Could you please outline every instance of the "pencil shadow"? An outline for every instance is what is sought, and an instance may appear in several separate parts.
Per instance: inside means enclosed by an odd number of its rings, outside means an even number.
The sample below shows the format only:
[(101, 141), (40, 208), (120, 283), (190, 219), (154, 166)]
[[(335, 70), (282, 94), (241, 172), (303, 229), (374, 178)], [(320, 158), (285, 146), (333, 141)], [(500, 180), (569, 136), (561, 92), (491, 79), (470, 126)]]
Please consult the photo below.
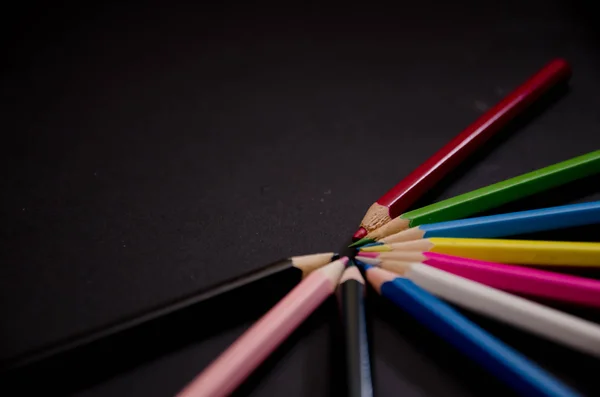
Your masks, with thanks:
[(545, 190), (536, 194), (514, 201), (477, 215), (489, 215), (519, 211), (564, 205), (578, 201), (598, 194), (598, 186), (600, 186), (600, 175), (596, 174), (551, 189)]
[(522, 297), (529, 300), (534, 301), (543, 305), (553, 308), (590, 321), (600, 324), (600, 310), (596, 307), (588, 307), (571, 303), (536, 297), (526, 296), (523, 295)]
[[(259, 318), (275, 304), (286, 292), (283, 286), (274, 286), (270, 288), (259, 288), (253, 291), (253, 300), (237, 299), (237, 295), (247, 293), (243, 288), (233, 294), (227, 294), (229, 300), (213, 306), (192, 305), (131, 328), (63, 352), (55, 354), (15, 368), (8, 369), (0, 375), (0, 387), (4, 390), (19, 391), (13, 395), (28, 395), (39, 394), (64, 395), (88, 388), (143, 364), (239, 325), (249, 323)], [(230, 315), (224, 316), (222, 311), (228, 309)], [(216, 318), (220, 321), (210, 321)]]
[(430, 396), (481, 396), (500, 397), (515, 396), (514, 392), (471, 360), (456, 350), (449, 344), (423, 326), (406, 313), (384, 298), (380, 297), (375, 291), (369, 290), (368, 308), (380, 319), (393, 326), (394, 340), (384, 340), (377, 338), (375, 342), (383, 344), (382, 348), (375, 347), (379, 356), (385, 361), (397, 369), (406, 382), (419, 389), (419, 395)]
[(346, 395), (347, 391), (345, 380), (345, 371), (344, 373), (345, 363), (344, 356), (345, 354), (343, 344), (339, 342), (343, 340), (343, 326), (339, 314), (339, 310), (337, 310), (338, 314), (329, 318), (329, 358), (330, 365), (329, 372), (331, 380), (329, 386), (329, 395), (333, 396), (338, 395)]
[(596, 396), (600, 395), (600, 384), (597, 379), (600, 360), (588, 355), (584, 354), (529, 333), (523, 332), (516, 328), (481, 315), (465, 310), (459, 310), (463, 314), (481, 327), (524, 355), (583, 395)]
[(512, 135), (524, 128), (544, 112), (548, 111), (564, 96), (570, 91), (568, 82), (564, 82), (554, 87), (541, 97), (525, 111), (518, 115), (505, 126), (502, 131), (494, 136), (449, 173), (411, 206), (411, 209), (421, 208), (432, 203), (436, 202), (446, 189), (460, 179), (471, 169), (484, 161), (492, 151), (506, 143)]
[(560, 241), (572, 241), (593, 242), (598, 241), (598, 232), (600, 229), (600, 224), (591, 224), (588, 225), (566, 228), (545, 231), (525, 234), (511, 236), (506, 238), (514, 239), (535, 240)]
[(344, 243), (337, 252), (338, 252), (341, 257), (343, 256), (347, 256), (351, 258), (353, 258), (356, 254), (356, 248), (348, 246), (354, 242), (350, 239), (344, 242)]
[(557, 273), (562, 273), (575, 276), (593, 279), (600, 280), (600, 268), (596, 267), (574, 266), (541, 265), (539, 266), (535, 266), (536, 269)]

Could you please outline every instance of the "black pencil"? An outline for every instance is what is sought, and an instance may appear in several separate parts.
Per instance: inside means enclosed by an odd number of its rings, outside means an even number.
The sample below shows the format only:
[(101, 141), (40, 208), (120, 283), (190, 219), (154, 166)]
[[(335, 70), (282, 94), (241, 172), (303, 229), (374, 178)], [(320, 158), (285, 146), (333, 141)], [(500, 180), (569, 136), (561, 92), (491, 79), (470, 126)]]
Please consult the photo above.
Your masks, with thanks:
[[(13, 378), (20, 383), (39, 378), (60, 383), (59, 379), (63, 373), (81, 373), (80, 383), (93, 382), (94, 378), (83, 380), (91, 373), (111, 373), (117, 369), (108, 368), (113, 360), (106, 360), (112, 356), (118, 355), (119, 367), (129, 367), (149, 356), (159, 355), (231, 325), (226, 321), (203, 321), (208, 318), (221, 319), (224, 313), (229, 313), (227, 317), (240, 324), (244, 322), (253, 320), (252, 316), (259, 316), (313, 271), (337, 258), (332, 252), (286, 258), (275, 262), (243, 275), (147, 311), (94, 330), (67, 339), (0, 364), (0, 378)], [(53, 370), (60, 367), (63, 371)]]
[(356, 266), (349, 266), (343, 274), (338, 289), (338, 296), (342, 322), (345, 357), (345, 368), (346, 396), (361, 397), (373, 396), (373, 392), (368, 339), (364, 304), (365, 282)]

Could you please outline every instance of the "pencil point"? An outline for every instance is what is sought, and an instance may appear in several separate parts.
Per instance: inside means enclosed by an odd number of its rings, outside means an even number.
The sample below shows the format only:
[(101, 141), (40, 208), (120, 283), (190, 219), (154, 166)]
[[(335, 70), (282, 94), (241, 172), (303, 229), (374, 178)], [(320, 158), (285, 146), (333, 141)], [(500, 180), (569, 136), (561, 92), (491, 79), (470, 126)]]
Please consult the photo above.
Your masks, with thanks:
[(342, 257), (338, 260), (341, 262), (346, 266), (349, 260), (350, 259), (346, 256)]
[(358, 251), (357, 257), (378, 258), (376, 257), (379, 257), (379, 252), (368, 252), (360, 251), (359, 253)]
[(353, 258), (354, 262), (358, 268), (364, 269), (364, 265), (365, 266), (369, 264), (364, 262), (358, 257)]
[(384, 244), (376, 244), (371, 246), (367, 247), (364, 246), (359, 248), (361, 253), (362, 252), (380, 252), (391, 251), (390, 247)]
[(362, 263), (376, 266), (376, 265), (380, 265), (381, 261), (379, 258), (367, 257), (359, 257), (359, 259)]
[(347, 247), (355, 247), (375, 242), (375, 240), (368, 238), (361, 238), (360, 240), (356, 241)]
[(346, 268), (339, 282), (341, 284), (342, 284), (346, 281), (353, 279), (361, 283), (362, 284), (364, 284), (364, 281), (357, 267), (358, 266), (351, 266), (347, 268)]
[(370, 247), (382, 245), (385, 243), (376, 242), (372, 242), (374, 243), (369, 243), (362, 246), (361, 248)]
[(363, 238), (368, 234), (367, 230), (363, 227), (360, 227), (355, 233), (353, 236), (353, 240), (359, 240)]

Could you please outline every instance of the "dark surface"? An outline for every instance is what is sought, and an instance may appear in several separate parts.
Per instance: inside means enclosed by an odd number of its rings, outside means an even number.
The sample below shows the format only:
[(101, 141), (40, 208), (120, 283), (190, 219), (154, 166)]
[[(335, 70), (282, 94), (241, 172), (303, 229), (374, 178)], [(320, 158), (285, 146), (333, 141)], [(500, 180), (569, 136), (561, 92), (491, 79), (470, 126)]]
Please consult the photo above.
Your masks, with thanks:
[[(303, 271), (293, 265), (291, 260), (283, 259), (199, 292), (135, 315), (127, 319), (120, 319), (105, 327), (81, 334), (1, 364), (0, 370), (9, 388), (19, 388), (29, 395), (49, 389), (61, 394), (76, 390), (83, 386), (97, 382), (134, 367), (156, 356), (182, 348), (197, 340), (209, 338), (233, 326), (249, 322), (260, 316), (275, 304), (303, 279)], [(218, 318), (218, 321), (189, 321), (196, 319)], [(82, 361), (92, 365), (81, 365)], [(118, 361), (112, 362), (116, 356)], [(150, 343), (153, 347), (148, 349)]]
[[(561, 90), (518, 121), (424, 199), (422, 204), (452, 196), (600, 148), (598, 105), (600, 58), (593, 10), (584, 2), (467, 2), (445, 5), (424, 1), (405, 6), (292, 7), (288, 9), (234, 5), (183, 7), (172, 2), (153, 6), (39, 6), (3, 13), (2, 114), (2, 202), (0, 218), (0, 356), (2, 360), (160, 304), (253, 269), (280, 257), (342, 248), (372, 202), (489, 107), (552, 58), (562, 56), (572, 64), (573, 74), (568, 92)], [(430, 396), (508, 395), (499, 383), (402, 314), (376, 305), (373, 315), (374, 378), (377, 395)], [(331, 302), (316, 313), (240, 391), (240, 395), (326, 396), (339, 390), (329, 374), (332, 361), (331, 316), (335, 311)], [(80, 389), (79, 396), (172, 395), (225, 348), (249, 325), (240, 324), (183, 348), (160, 353), (160, 341), (148, 342), (145, 362)], [(587, 395), (600, 394), (592, 370), (599, 362), (484, 319), (478, 319), (488, 330), (528, 354)], [(518, 210), (600, 198), (598, 177), (578, 184), (574, 192), (564, 188), (508, 207)], [(588, 230), (551, 232), (553, 238), (591, 238)], [(82, 359), (81, 367), (99, 367)], [(218, 320), (190, 318), (190, 323)], [(598, 322), (597, 313), (586, 314)]]

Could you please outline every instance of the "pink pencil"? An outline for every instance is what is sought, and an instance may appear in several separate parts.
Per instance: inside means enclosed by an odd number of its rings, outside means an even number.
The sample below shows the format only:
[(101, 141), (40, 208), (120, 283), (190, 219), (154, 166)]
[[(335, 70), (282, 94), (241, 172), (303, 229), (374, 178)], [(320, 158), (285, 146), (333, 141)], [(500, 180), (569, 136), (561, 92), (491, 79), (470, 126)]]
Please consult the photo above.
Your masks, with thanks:
[(591, 279), (524, 267), (501, 264), (435, 253), (426, 253), (427, 259), (424, 263), (493, 287), (514, 293), (541, 297), (595, 307), (600, 307), (600, 281)]
[[(523, 295), (540, 297), (582, 305), (600, 308), (600, 281), (591, 279), (524, 267), (501, 264), (430, 252), (421, 253), (426, 258), (420, 258), (420, 262), (481, 283), (502, 290)], [(376, 259), (395, 260), (394, 253), (360, 253), (357, 259), (362, 257)], [(398, 257), (399, 261), (409, 261), (412, 259)]]
[(230, 395), (253, 371), (264, 360), (292, 333), (294, 329), (306, 319), (326, 298), (334, 292), (348, 259), (344, 257), (315, 271), (308, 276), (276, 305), (239, 338), (208, 367), (177, 395), (181, 397), (216, 397)]

